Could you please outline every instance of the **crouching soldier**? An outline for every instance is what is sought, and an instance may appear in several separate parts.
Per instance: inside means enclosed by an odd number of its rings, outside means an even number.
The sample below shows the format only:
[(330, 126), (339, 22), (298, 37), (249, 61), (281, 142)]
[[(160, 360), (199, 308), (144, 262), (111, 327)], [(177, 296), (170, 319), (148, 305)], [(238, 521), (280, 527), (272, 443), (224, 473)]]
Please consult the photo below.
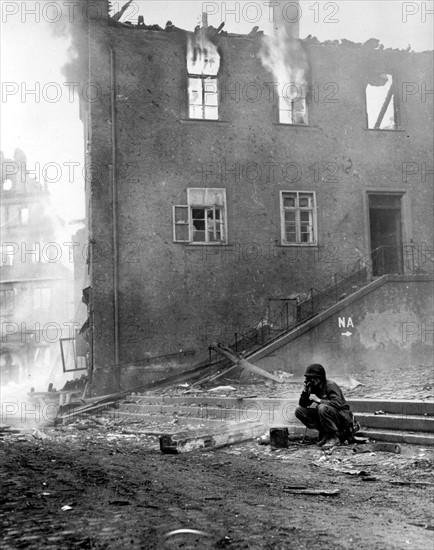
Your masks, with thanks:
[(326, 448), (332, 447), (342, 442), (354, 442), (354, 434), (358, 427), (354, 422), (354, 418), (339, 386), (334, 382), (327, 379), (324, 367), (316, 363), (308, 366), (305, 375), (305, 385), (299, 400), (299, 405), (296, 409), (295, 416), (308, 428), (319, 430), (319, 437), (317, 445)]

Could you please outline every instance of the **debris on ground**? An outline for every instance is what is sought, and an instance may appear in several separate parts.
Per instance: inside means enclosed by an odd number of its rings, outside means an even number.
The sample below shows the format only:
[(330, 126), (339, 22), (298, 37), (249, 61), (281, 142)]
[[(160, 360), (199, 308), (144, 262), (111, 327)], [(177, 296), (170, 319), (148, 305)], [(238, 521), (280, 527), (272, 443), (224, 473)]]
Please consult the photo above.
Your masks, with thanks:
[(352, 449), (354, 453), (360, 453), (379, 452), (377, 451), (385, 452), (389, 452), (393, 453), (400, 454), (401, 450), (401, 446), (399, 444), (391, 443), (374, 443), (368, 444), (360, 447), (355, 445)]

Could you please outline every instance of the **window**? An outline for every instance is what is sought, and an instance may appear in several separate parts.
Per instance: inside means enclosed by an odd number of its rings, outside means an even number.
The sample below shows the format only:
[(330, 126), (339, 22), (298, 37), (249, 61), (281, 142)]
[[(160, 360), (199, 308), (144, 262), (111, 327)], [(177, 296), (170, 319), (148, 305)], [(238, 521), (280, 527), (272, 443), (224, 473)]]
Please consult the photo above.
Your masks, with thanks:
[(16, 255), (17, 250), (16, 245), (13, 243), (4, 243), (1, 248), (1, 256), (0, 261), (1, 259), (0, 265), (7, 266), (13, 266), (13, 261), (15, 253)]
[(13, 184), (12, 180), (8, 179), (6, 179), (3, 183), (3, 188), (5, 191), (9, 191), (13, 188)]
[(392, 75), (388, 74), (378, 74), (373, 77), (366, 88), (366, 100), (368, 129), (393, 130), (398, 128), (398, 115), (394, 92), (395, 88)]
[(12, 313), (14, 308), (14, 291), (15, 290), (12, 289), (8, 290), (1, 290), (0, 293), (0, 314)]
[(218, 91), (217, 78), (211, 76), (199, 75), (189, 75), (189, 118), (196, 119), (218, 120)]
[(281, 216), (282, 238), (282, 244), (287, 245), (313, 245), (317, 244), (316, 216), (315, 193), (311, 192), (291, 191), (281, 191)]
[(41, 309), (48, 310), (51, 306), (51, 288), (33, 288), (33, 309)]
[(220, 57), (216, 45), (209, 40), (207, 34), (207, 28), (203, 27), (196, 33), (188, 39), (186, 60), (187, 62), (188, 84), (188, 106), (189, 118), (193, 119), (212, 120), (218, 120), (218, 81), (217, 77), (220, 66)]
[(20, 209), (20, 216), (21, 222), (23, 225), (27, 225), (29, 221), (29, 208), (25, 207)]
[(225, 189), (205, 188), (188, 188), (187, 193), (188, 206), (173, 206), (173, 236), (174, 242), (188, 242), (198, 244), (226, 244), (226, 194)]
[(308, 125), (306, 94), (305, 86), (294, 84), (290, 86), (290, 90), (288, 92), (285, 87), (279, 96), (279, 122), (283, 124), (291, 124)]

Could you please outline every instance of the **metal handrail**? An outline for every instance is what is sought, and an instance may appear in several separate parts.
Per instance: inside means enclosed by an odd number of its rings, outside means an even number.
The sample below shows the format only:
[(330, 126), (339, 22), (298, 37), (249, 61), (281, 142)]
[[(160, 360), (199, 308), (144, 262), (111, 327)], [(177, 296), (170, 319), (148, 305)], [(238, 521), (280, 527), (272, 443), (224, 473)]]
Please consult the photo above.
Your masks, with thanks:
[[(334, 282), (318, 289), (311, 286), (308, 292), (299, 293), (298, 296), (306, 295), (304, 299), (300, 300), (289, 298), (279, 298), (284, 304), (276, 314), (271, 317), (269, 312), (257, 322), (248, 324), (237, 330), (228, 346), (236, 352), (250, 353), (279, 338), (285, 333), (303, 323), (325, 309), (337, 303), (342, 299), (370, 283), (377, 274), (373, 272), (378, 268), (376, 264), (380, 261), (383, 272), (386, 266), (385, 257), (388, 249), (398, 250), (398, 247), (384, 245), (375, 249), (368, 254), (360, 258), (353, 264), (331, 276)], [(420, 272), (420, 265), (416, 265), (414, 261), (409, 265), (408, 256), (403, 245), (399, 253), (397, 266), (398, 272), (403, 272), (405, 267), (412, 273)], [(409, 247), (413, 250), (417, 245), (411, 242)], [(292, 316), (288, 315), (290, 305), (292, 309)]]

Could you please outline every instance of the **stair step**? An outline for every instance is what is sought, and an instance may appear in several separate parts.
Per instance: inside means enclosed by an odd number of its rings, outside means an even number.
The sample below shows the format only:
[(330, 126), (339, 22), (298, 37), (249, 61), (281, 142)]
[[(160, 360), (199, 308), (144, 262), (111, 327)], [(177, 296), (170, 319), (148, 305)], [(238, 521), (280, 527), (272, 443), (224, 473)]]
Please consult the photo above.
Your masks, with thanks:
[(293, 400), (289, 400), (270, 402), (262, 401), (247, 400), (243, 401), (234, 401), (225, 407), (189, 405), (162, 405), (142, 403), (121, 403), (117, 413), (120, 416), (127, 417), (157, 415), (165, 415), (173, 417), (175, 415), (180, 419), (184, 417), (207, 420), (212, 419), (219, 421), (253, 421), (266, 423), (277, 422), (284, 424), (295, 420), (294, 413), (297, 403)]
[(426, 446), (434, 446), (434, 435), (430, 433), (418, 433), (403, 431), (389, 431), (365, 429), (361, 429), (356, 435), (359, 437), (366, 437), (375, 441), (380, 441), (412, 444)]
[(404, 415), (394, 415), (386, 414), (376, 415), (368, 413), (360, 413), (356, 412), (355, 416), (362, 427), (389, 430), (399, 430), (434, 433), (434, 417), (412, 415), (414, 416)]
[(423, 415), (434, 416), (434, 401), (395, 400), (383, 399), (349, 399), (347, 400), (353, 412), (358, 413), (372, 413), (380, 410), (389, 414), (412, 415)]

